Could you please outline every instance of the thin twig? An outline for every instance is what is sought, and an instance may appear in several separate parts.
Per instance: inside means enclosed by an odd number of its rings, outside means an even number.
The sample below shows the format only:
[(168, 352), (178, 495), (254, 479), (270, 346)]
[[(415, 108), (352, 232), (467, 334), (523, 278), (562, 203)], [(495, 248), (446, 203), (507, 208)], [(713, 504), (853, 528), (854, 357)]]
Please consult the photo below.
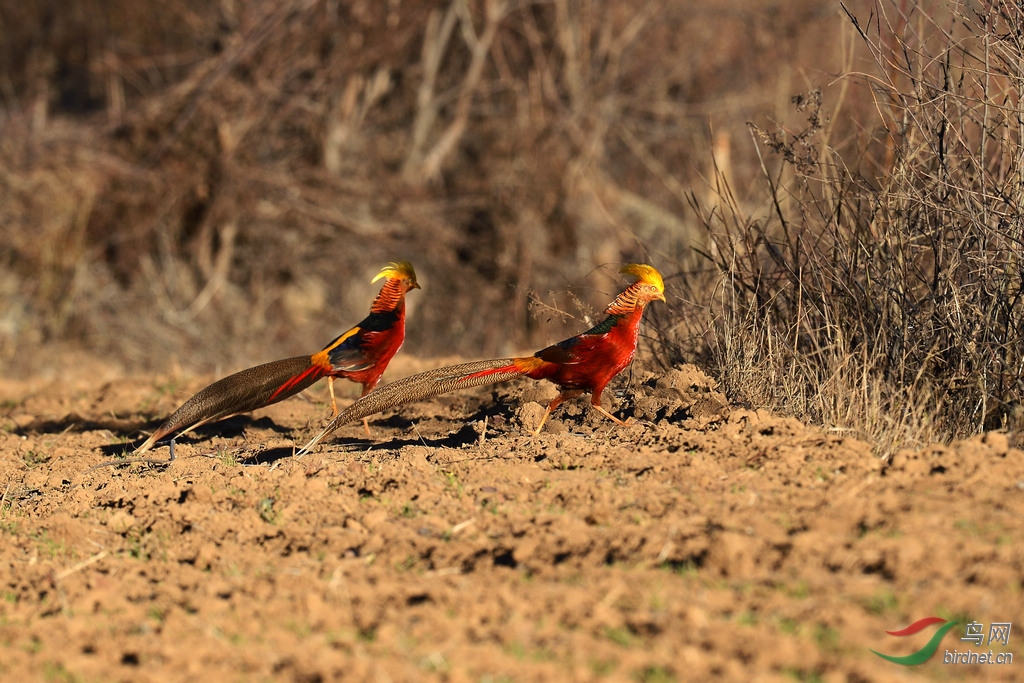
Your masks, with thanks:
[(56, 574), (55, 579), (58, 581), (62, 580), (75, 573), (87, 567), (104, 558), (108, 554), (108, 550), (104, 550)]
[(12, 486), (13, 480), (9, 480), (2, 497), (0, 497), (0, 510), (2, 510), (4, 505), (7, 501), (7, 497)]
[(429, 446), (425, 440), (420, 433), (417, 426), (416, 422), (412, 422), (412, 428), (415, 433), (423, 445), (429, 448)]

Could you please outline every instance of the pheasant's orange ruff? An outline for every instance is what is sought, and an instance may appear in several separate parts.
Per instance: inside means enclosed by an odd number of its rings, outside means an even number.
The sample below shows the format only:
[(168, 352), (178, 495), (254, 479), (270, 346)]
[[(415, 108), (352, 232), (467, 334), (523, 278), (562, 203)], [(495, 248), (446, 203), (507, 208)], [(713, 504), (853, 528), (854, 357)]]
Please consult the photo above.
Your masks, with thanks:
[(638, 281), (628, 287), (615, 298), (608, 306), (605, 310), (606, 315), (621, 315), (631, 312), (636, 309), (639, 303), (639, 295), (643, 287), (647, 284), (642, 281)]
[(404, 297), (406, 290), (402, 280), (398, 279), (389, 278), (383, 286), (380, 292), (372, 304), (370, 310), (371, 313), (377, 313), (391, 311), (396, 309), (400, 303), (404, 301)]

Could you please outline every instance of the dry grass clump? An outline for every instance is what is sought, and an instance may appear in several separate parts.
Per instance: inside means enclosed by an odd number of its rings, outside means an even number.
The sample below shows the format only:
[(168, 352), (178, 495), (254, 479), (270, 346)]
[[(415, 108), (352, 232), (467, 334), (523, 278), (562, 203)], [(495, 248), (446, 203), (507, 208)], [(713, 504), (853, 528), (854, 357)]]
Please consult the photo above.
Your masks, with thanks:
[(770, 212), (749, 219), (725, 187), (714, 206), (693, 200), (712, 240), (706, 254), (724, 276), (711, 302), (710, 353), (731, 395), (872, 439), (883, 453), (902, 445), (956, 437), (1004, 425), (1024, 395), (1024, 302), (1022, 298), (1024, 130), (1020, 117), (1024, 75), (1024, 15), (1018, 3), (995, 1), (977, 7), (955, 4), (945, 12), (924, 13), (911, 3), (882, 3), (869, 18), (849, 16), (871, 59), (866, 67), (851, 68), (843, 98), (871, 97), (877, 114), (872, 126), (865, 119), (859, 140), (836, 141), (830, 122), (843, 114), (844, 99), (827, 118), (818, 91), (793, 100), (807, 121), (801, 131), (753, 128), (761, 147), (785, 159), (780, 172), (765, 170), (763, 181), (771, 192)]

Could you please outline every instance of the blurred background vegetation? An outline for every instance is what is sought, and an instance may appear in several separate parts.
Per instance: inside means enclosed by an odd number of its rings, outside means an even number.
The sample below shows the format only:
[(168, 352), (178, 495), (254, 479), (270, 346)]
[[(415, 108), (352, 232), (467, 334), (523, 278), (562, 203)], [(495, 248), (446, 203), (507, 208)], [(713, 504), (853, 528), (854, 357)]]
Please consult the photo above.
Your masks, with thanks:
[(721, 381), (731, 398), (878, 441), (881, 450), (1012, 423), (1021, 395), (1021, 88), (1024, 24), (1016, 3), (798, 0), (544, 0), (345, 1), (341, 0), (166, 0), (159, 3), (41, 2), (0, 2), (0, 362), (8, 374), (36, 372), (68, 348), (85, 348), (140, 371), (226, 372), (287, 355), (313, 352), (364, 315), (376, 289), (368, 281), (387, 260), (413, 260), (425, 290), (411, 294), (406, 354), (490, 357), (532, 349), (579, 331), (619, 289), (618, 264), (647, 260), (668, 276), (669, 307), (653, 307), (647, 352), (663, 364), (695, 360)]

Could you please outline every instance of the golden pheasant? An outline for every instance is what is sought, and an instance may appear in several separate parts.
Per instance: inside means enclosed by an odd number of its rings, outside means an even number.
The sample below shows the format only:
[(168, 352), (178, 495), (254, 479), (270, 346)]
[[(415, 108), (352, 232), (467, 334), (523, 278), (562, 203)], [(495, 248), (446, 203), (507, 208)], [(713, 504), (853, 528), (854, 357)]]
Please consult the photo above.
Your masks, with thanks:
[(327, 377), (331, 397), (332, 417), (338, 414), (333, 385), (335, 377), (344, 377), (362, 385), (362, 396), (367, 395), (377, 384), (391, 359), (403, 344), (405, 333), (405, 294), (419, 287), (413, 267), (409, 262), (401, 261), (386, 265), (371, 281), (386, 280), (365, 319), (333, 340), (318, 353), (275, 361), (244, 370), (217, 381), (199, 392), (178, 408), (135, 452), (144, 452), (165, 436), (180, 431), (179, 436), (208, 423), (265, 407), (299, 393), (323, 377)]
[(606, 318), (588, 331), (548, 347), (528, 357), (484, 360), (431, 370), (390, 383), (362, 397), (338, 415), (313, 439), (299, 453), (307, 452), (341, 425), (414, 400), (422, 399), (459, 389), (504, 381), (523, 376), (539, 380), (548, 380), (559, 386), (560, 392), (549, 404), (534, 434), (540, 432), (549, 415), (565, 400), (587, 392), (592, 393), (591, 404), (596, 410), (620, 425), (627, 424), (601, 407), (601, 395), (608, 382), (630, 364), (635, 354), (640, 321), (646, 305), (653, 300), (665, 301), (663, 277), (655, 268), (644, 264), (632, 264), (622, 267), (621, 273), (635, 276), (639, 279), (621, 292), (605, 310)]

